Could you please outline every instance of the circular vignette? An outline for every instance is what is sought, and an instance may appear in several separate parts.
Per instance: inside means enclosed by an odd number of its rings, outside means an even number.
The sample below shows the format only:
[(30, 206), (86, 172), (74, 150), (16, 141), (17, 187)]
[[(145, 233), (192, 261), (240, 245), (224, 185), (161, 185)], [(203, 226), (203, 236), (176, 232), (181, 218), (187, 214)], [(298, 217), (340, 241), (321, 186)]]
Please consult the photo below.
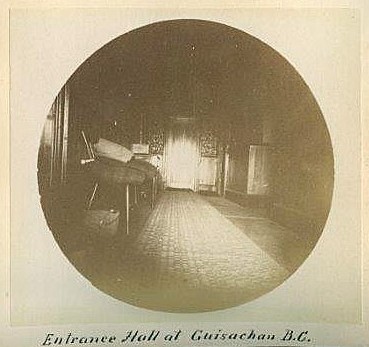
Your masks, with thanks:
[(79, 67), (59, 92), (46, 119), (38, 156), (38, 178), (41, 203), (48, 225), (61, 249), (78, 271), (100, 290), (115, 298), (136, 306), (167, 312), (198, 312), (218, 310), (246, 303), (274, 289), (295, 272), (312, 251), (322, 232), (330, 209), (334, 178), (333, 152), (327, 125), (312, 92), (292, 65), (271, 47), (246, 33), (223, 24), (199, 20), (173, 20), (151, 24), (121, 35), (98, 50)]

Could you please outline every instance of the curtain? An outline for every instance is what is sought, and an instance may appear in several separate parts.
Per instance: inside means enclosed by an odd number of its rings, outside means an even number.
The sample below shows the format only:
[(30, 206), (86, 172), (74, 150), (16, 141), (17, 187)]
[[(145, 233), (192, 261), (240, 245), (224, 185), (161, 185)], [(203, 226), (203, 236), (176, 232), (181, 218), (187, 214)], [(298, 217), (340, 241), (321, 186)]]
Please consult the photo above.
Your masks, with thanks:
[(38, 175), (40, 191), (45, 192), (43, 191), (49, 188), (56, 188), (67, 183), (67, 170), (69, 130), (69, 118), (70, 98), (68, 85), (65, 85), (58, 94), (53, 104), (45, 122), (41, 139), (38, 161)]

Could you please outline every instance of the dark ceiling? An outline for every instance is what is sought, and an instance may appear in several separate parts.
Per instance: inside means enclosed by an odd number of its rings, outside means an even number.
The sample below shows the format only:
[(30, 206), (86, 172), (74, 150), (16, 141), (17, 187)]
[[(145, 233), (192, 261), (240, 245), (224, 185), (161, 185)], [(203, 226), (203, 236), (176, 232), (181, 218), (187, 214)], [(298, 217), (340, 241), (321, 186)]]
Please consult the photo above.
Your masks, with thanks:
[(129, 114), (140, 115), (150, 118), (175, 117), (192, 117), (206, 119), (240, 119), (246, 117), (259, 117), (266, 112), (285, 112), (295, 105), (297, 100), (303, 99), (309, 92), (301, 78), (290, 64), (274, 50), (259, 40), (243, 32), (219, 23), (196, 20), (175, 20), (152, 24), (135, 30), (121, 36), (107, 44), (82, 64), (71, 79), (75, 97), (100, 117), (112, 117), (111, 113), (103, 116), (104, 105), (113, 110), (114, 116)]

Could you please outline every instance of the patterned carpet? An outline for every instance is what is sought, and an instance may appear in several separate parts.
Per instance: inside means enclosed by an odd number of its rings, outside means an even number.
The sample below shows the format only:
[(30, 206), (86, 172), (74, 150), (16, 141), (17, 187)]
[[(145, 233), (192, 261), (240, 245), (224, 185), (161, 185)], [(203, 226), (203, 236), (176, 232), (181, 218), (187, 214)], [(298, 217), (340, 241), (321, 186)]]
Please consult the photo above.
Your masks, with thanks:
[[(278, 257), (270, 255), (267, 249), (258, 245), (245, 233), (244, 226), (238, 227), (229, 219), (223, 216), (217, 203), (192, 192), (182, 191), (167, 191), (162, 195), (142, 230), (136, 230), (130, 237), (111, 244), (107, 247), (90, 249), (81, 259), (79, 267), (95, 286), (107, 293), (130, 304), (155, 310), (175, 312), (198, 312), (226, 308), (247, 302), (271, 290), (283, 282), (292, 271)], [(247, 212), (235, 204), (233, 212), (229, 205), (227, 213), (240, 217)]]

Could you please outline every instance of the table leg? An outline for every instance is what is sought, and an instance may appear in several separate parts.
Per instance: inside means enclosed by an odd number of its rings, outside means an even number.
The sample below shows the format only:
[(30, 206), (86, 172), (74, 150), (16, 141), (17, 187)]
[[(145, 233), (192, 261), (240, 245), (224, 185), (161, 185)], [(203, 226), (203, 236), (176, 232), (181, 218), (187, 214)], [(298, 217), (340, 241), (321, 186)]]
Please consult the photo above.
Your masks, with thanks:
[(94, 186), (93, 191), (88, 203), (87, 209), (89, 210), (91, 208), (93, 201), (95, 197), (98, 186), (98, 182), (96, 182)]
[(153, 210), (154, 204), (154, 193), (155, 195), (154, 188), (154, 178), (152, 178), (152, 182), (151, 185), (152, 183), (151, 192), (151, 207)]
[(130, 215), (129, 208), (130, 199), (129, 194), (129, 184), (126, 184), (126, 233), (128, 236), (129, 232), (129, 213)]
[(134, 193), (135, 205), (139, 204), (138, 203), (138, 198), (137, 189), (137, 185), (134, 185)]

